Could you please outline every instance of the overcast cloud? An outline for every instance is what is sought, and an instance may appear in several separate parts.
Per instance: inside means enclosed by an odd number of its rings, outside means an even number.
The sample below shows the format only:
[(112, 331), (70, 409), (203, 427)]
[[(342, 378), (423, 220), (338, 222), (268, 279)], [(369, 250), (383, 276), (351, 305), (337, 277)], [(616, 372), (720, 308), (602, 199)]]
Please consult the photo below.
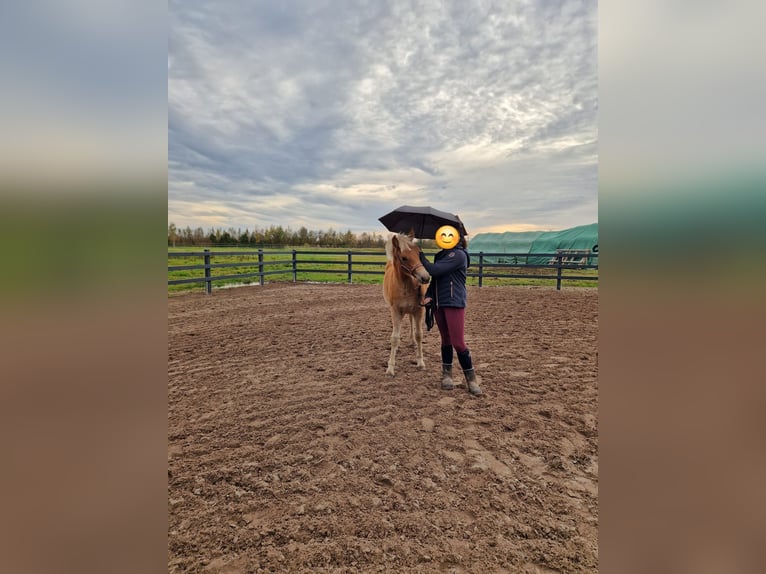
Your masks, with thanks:
[(562, 228), (597, 222), (597, 1), (422, 1), (235, 1), (171, 0), (168, 57), (168, 220), (179, 226), (262, 228), (277, 225), (318, 230), (386, 231), (376, 218), (402, 204), (428, 205), (459, 214), (470, 232)]

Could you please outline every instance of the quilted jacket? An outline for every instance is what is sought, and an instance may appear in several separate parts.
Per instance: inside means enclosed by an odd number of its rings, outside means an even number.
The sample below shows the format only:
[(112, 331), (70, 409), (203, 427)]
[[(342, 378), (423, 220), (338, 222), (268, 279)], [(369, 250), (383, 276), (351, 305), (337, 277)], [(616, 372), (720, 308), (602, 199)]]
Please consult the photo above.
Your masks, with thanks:
[(428, 290), (427, 295), (433, 298), (437, 307), (451, 307), (464, 308), (467, 304), (466, 278), (467, 268), (470, 264), (470, 258), (467, 252), (460, 245), (454, 248), (440, 251), (435, 255), (433, 264), (429, 262), (424, 254), (420, 253), (421, 262), (432, 277)]

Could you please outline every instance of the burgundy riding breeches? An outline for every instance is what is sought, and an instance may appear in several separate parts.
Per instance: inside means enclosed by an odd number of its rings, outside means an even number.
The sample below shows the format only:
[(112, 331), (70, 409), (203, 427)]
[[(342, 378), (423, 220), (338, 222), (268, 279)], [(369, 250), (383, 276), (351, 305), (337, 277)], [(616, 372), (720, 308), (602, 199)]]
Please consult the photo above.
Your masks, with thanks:
[(464, 352), (467, 348), (464, 339), (465, 308), (440, 307), (435, 310), (434, 316), (440, 333), (442, 346), (453, 346), (458, 353)]

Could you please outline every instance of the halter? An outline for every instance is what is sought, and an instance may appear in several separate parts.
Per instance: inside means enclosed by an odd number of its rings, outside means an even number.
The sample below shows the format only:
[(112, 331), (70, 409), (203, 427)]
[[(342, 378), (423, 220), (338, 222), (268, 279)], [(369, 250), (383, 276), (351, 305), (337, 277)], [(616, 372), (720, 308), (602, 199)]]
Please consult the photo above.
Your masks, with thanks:
[(411, 268), (406, 265), (400, 261), (399, 260), (399, 265), (412, 277), (416, 279), (418, 279), (415, 273), (416, 270), (424, 266), (422, 263), (418, 262), (415, 266)]

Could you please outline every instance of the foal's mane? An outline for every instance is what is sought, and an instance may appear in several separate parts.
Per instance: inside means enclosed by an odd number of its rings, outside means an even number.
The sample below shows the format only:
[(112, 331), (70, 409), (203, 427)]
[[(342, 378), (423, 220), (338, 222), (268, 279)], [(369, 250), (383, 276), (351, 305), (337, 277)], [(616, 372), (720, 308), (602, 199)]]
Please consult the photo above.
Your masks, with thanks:
[(387, 241), (385, 247), (387, 260), (389, 261), (393, 260), (393, 237), (397, 237), (400, 247), (404, 251), (408, 251), (414, 248), (415, 244), (412, 238), (402, 233), (397, 233), (390, 236)]

